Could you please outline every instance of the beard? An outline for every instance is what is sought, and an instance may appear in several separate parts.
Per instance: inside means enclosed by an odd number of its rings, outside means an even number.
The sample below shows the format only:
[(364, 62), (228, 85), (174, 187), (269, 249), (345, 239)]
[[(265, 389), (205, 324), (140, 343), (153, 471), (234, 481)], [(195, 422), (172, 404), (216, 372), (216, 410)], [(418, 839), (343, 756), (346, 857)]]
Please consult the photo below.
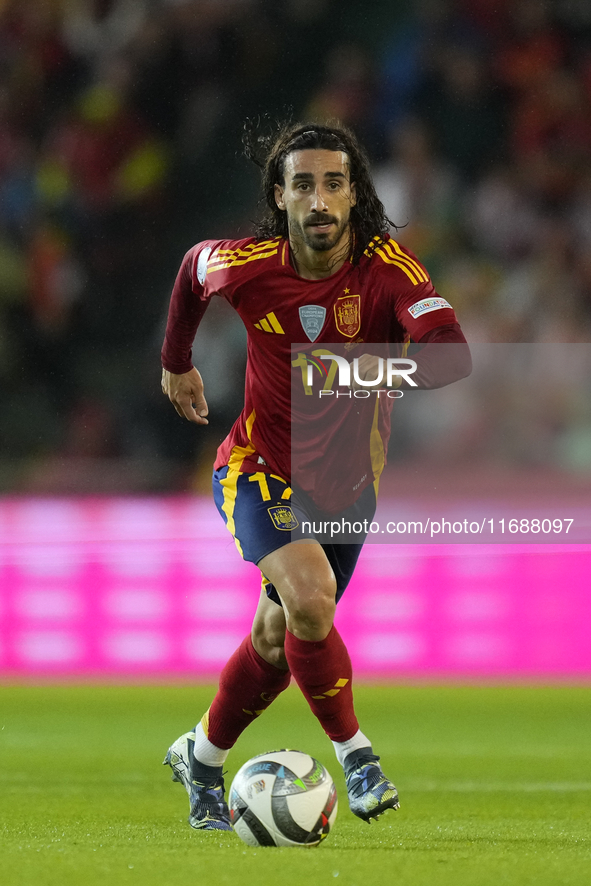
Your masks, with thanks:
[[(291, 221), (290, 225), (291, 231), (303, 241), (307, 247), (314, 251), (322, 252), (331, 250), (339, 241), (349, 225), (349, 218), (345, 219), (339, 224), (333, 216), (323, 215), (319, 215), (307, 219), (303, 224)], [(327, 232), (319, 232), (314, 230), (312, 225), (317, 224), (325, 224), (328, 223), (334, 223), (334, 230)]]

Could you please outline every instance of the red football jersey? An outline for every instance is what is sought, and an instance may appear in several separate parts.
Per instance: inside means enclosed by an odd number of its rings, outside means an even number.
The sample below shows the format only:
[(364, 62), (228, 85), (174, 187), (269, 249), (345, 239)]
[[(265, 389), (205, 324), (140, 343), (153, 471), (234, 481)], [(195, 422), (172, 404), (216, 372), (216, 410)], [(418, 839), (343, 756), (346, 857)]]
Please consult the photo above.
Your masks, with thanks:
[[(244, 471), (273, 473), (300, 486), (333, 513), (355, 500), (362, 490), (379, 476), (385, 462), (389, 429), (388, 413), (393, 401), (375, 396), (366, 400), (323, 398), (321, 421), (309, 423), (310, 433), (297, 433), (294, 438), (297, 451), (296, 477), (292, 475), (292, 369), (305, 389), (305, 375), (297, 365), (337, 344), (344, 345), (353, 358), (362, 343), (400, 343), (420, 340), (433, 330), (457, 323), (453, 309), (434, 289), (427, 272), (414, 255), (387, 236), (355, 265), (348, 261), (333, 275), (316, 281), (300, 277), (290, 263), (289, 244), (286, 239), (202, 241), (186, 253), (174, 286), (162, 358), (164, 369), (181, 374), (192, 368), (191, 351), (196, 329), (211, 296), (221, 295), (237, 310), (248, 332), (248, 349), (244, 409), (218, 450), (215, 468), (225, 465)], [(323, 457), (331, 450), (341, 478), (319, 495)], [(294, 343), (304, 343), (307, 347), (293, 350)]]

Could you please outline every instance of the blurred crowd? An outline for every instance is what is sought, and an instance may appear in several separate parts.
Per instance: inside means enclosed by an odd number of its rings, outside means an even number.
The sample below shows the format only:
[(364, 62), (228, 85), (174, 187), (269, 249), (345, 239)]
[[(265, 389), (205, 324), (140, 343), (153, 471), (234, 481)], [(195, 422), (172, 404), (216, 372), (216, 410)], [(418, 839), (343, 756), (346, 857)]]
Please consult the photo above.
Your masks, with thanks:
[[(194, 485), (196, 454), (203, 445), (194, 427), (182, 422), (159, 392), (159, 355), (168, 295), (183, 253), (200, 238), (247, 236), (257, 211), (258, 175), (240, 155), (240, 132), (246, 117), (338, 119), (356, 129), (372, 157), (378, 190), (400, 239), (426, 263), (438, 290), (455, 306), (469, 340), (485, 342), (591, 342), (591, 4), (586, 0), (422, 0), (365, 4), (353, 0), (3, 0), (0, 9), (0, 491), (158, 491)], [(206, 446), (216, 446), (241, 407), (245, 339), (239, 322), (220, 304), (209, 309), (197, 339), (208, 349), (203, 365), (212, 417)], [(198, 461), (209, 470), (209, 452)]]

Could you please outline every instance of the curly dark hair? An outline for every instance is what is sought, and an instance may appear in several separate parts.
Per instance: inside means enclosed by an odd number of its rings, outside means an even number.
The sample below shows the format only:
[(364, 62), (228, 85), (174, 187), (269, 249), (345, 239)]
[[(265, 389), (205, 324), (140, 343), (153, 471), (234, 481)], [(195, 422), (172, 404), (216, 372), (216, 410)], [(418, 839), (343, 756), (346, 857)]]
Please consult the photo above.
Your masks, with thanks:
[(345, 152), (349, 158), (350, 178), (356, 188), (356, 205), (352, 207), (350, 216), (353, 245), (352, 261), (356, 264), (367, 249), (371, 253), (382, 240), (383, 236), (394, 224), (385, 214), (384, 206), (379, 199), (371, 177), (369, 160), (366, 153), (351, 130), (341, 125), (321, 125), (314, 123), (289, 123), (280, 125), (270, 132), (264, 134), (248, 120), (244, 126), (243, 142), (245, 155), (261, 169), (263, 194), (262, 202), (266, 203), (266, 210), (262, 218), (255, 225), (255, 233), (258, 240), (280, 237), (288, 238), (288, 225), (287, 214), (276, 206), (274, 188), (276, 184), (284, 185), (284, 167), (286, 158), (291, 152), (308, 149), (324, 149)]

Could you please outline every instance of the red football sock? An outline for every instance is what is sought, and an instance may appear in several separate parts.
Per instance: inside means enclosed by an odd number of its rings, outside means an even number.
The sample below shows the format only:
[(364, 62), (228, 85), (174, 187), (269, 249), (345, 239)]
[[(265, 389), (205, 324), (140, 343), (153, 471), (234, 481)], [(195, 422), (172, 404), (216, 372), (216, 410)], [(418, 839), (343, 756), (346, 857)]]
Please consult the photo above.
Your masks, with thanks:
[(341, 637), (334, 626), (323, 641), (307, 641), (298, 639), (288, 631), (286, 632), (285, 653), (292, 674), (318, 720), (331, 740), (340, 742), (349, 740), (359, 728), (353, 705), (352, 685), (352, 669), (350, 657)]
[(248, 635), (226, 664), (220, 676), (219, 688), (210, 708), (202, 720), (205, 732), (209, 740), (218, 748), (227, 749), (232, 747), (244, 729), (258, 717), (289, 684), (291, 675), (289, 671), (281, 670), (266, 662), (254, 649), (250, 635)]

